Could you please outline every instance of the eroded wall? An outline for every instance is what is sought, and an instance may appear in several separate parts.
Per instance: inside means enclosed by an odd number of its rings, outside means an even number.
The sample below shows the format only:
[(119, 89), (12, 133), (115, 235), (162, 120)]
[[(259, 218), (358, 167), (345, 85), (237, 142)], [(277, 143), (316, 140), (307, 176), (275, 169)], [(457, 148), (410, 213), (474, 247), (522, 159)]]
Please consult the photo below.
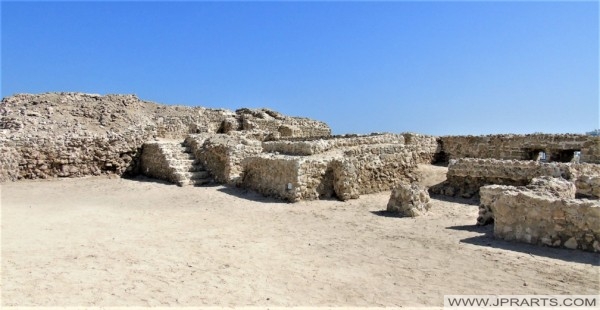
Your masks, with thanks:
[(580, 162), (596, 163), (600, 163), (600, 137), (595, 137), (587, 135), (567, 134), (540, 134), (520, 135), (507, 134), (503, 135), (471, 136), (445, 136), (439, 138), (441, 149), (447, 159), (476, 158), (508, 159), (523, 160), (534, 160), (541, 150), (546, 153), (548, 161), (567, 162), (571, 160), (574, 151), (580, 151), (581, 155)]
[(494, 225), (494, 236), (498, 238), (548, 246), (569, 248), (595, 252), (600, 252), (600, 200), (590, 200), (566, 199), (542, 195), (528, 190), (521, 190), (511, 187), (498, 194), (491, 204), (491, 208), (495, 218)]
[(242, 162), (244, 158), (256, 155), (262, 153), (262, 147), (260, 141), (248, 137), (242, 133), (230, 133), (228, 134), (205, 134), (189, 135), (186, 139), (186, 143), (191, 146), (192, 151), (195, 156), (214, 177), (217, 182), (233, 185), (238, 185), (241, 183), (242, 169)]
[[(415, 181), (418, 177), (415, 171), (420, 157), (416, 147), (385, 144), (381, 145), (365, 145), (351, 148), (339, 153), (331, 153), (327, 155), (297, 156), (269, 154), (263, 154), (246, 158), (243, 162), (244, 178), (241, 186), (255, 190), (267, 195), (285, 199), (289, 201), (310, 200), (335, 197), (342, 200), (358, 198), (362, 194), (374, 193), (392, 189), (398, 183)], [(286, 188), (287, 184), (291, 184), (291, 189)]]
[(529, 184), (533, 178), (544, 176), (560, 177), (574, 182), (577, 188), (577, 193), (586, 196), (599, 197), (600, 189), (598, 182), (600, 175), (600, 165), (594, 164), (554, 163), (544, 163), (533, 161), (512, 160), (480, 159), (465, 158), (450, 162), (447, 175), (447, 180), (443, 183), (430, 189), (434, 193), (452, 196), (459, 195), (465, 197), (471, 197), (478, 194), (480, 187), (493, 184), (502, 185), (523, 186)]
[[(102, 95), (77, 93), (46, 93), (42, 94), (21, 94), (4, 98), (0, 103), (0, 151), (2, 152), (0, 182), (24, 179), (63, 177), (77, 177), (104, 174), (133, 175), (138, 173), (142, 146), (145, 142), (163, 138), (183, 140), (188, 134), (203, 133), (213, 134), (222, 131), (228, 120), (246, 119), (252, 126), (233, 128), (253, 135), (257, 141), (280, 136), (279, 129), (288, 126), (292, 137), (319, 136), (330, 134), (330, 129), (325, 123), (309, 119), (285, 116), (273, 111), (262, 109), (257, 117), (243, 109), (238, 113), (222, 109), (208, 109), (200, 107), (175, 106), (163, 105), (141, 100), (134, 95)], [(267, 117), (261, 118), (261, 113), (266, 113)]]

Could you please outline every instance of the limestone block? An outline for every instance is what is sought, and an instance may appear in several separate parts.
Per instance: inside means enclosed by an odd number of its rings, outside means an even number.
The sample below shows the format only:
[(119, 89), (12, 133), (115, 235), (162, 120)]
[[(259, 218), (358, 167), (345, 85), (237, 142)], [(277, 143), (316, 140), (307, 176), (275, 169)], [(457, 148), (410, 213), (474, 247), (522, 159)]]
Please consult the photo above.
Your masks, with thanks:
[(499, 195), (508, 190), (513, 189), (514, 188), (510, 186), (494, 185), (488, 185), (480, 188), (480, 201), (479, 212), (477, 220), (477, 225), (485, 225), (490, 224), (494, 222), (494, 216), (491, 207), (492, 203), (496, 200)]
[(411, 184), (400, 184), (393, 189), (387, 206), (387, 211), (398, 213), (400, 216), (407, 217), (415, 217), (424, 213), (430, 209), (430, 198), (426, 189), (421, 187), (415, 183)]
[(494, 236), (501, 239), (537, 244), (596, 252), (600, 251), (598, 246), (600, 239), (600, 200), (588, 200), (557, 198), (550, 195), (545, 195), (526, 189), (514, 188), (501, 192), (491, 204), (491, 209), (494, 215)]
[(531, 183), (526, 186), (529, 189), (536, 192), (542, 193), (545, 195), (550, 195), (557, 198), (575, 198), (576, 190), (575, 184), (566, 180), (562, 178), (556, 178), (548, 176), (541, 176), (543, 177), (533, 178)]
[(333, 188), (337, 197), (341, 200), (344, 201), (351, 199), (355, 199), (359, 198), (360, 192), (357, 181), (357, 174), (356, 167), (352, 159), (348, 158), (337, 160), (333, 160), (331, 164), (333, 172)]

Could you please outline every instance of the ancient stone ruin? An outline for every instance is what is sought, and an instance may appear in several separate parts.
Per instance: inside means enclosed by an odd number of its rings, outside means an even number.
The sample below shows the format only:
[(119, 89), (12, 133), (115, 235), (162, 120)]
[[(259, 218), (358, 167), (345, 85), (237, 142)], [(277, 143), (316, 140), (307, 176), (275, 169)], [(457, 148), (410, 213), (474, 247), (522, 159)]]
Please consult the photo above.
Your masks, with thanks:
[(401, 184), (393, 189), (387, 207), (387, 211), (397, 213), (402, 217), (415, 217), (427, 212), (430, 208), (430, 197), (426, 189), (421, 188), (418, 184), (415, 183), (411, 184)]
[[(75, 177), (110, 174), (126, 177), (142, 174), (182, 186), (216, 183), (245, 188), (291, 202), (316, 199), (356, 199), (361, 195), (392, 190), (388, 209), (405, 216), (422, 215), (429, 207), (427, 189), (431, 194), (481, 198), (480, 224), (494, 223), (496, 237), (513, 240), (594, 251), (599, 251), (600, 148), (600, 137), (570, 134), (558, 135), (541, 134), (523, 135), (453, 136), (438, 137), (411, 133), (332, 136), (328, 124), (306, 118), (286, 116), (268, 109), (239, 109), (235, 111), (197, 107), (163, 105), (141, 100), (134, 95), (100, 95), (77, 93), (46, 93), (37, 95), (21, 94), (1, 99), (0, 112), (0, 182), (42, 178)], [(428, 189), (413, 187), (419, 179), (418, 165), (448, 165), (447, 180)]]

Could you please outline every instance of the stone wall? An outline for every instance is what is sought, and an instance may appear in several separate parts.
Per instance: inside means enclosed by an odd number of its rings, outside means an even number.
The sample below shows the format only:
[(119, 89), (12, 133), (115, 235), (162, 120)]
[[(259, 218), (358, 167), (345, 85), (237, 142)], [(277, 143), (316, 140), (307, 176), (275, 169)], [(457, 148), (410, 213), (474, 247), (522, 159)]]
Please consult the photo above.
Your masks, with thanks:
[[(356, 190), (359, 194), (367, 194), (390, 190), (397, 184), (402, 183), (410, 183), (417, 180), (416, 168), (419, 161), (418, 147), (410, 147), (399, 145), (378, 145), (368, 146), (368, 145), (349, 150), (344, 153), (344, 157), (349, 158), (352, 164), (351, 171), (355, 171), (354, 180), (348, 179), (342, 181), (347, 182), (354, 182)], [(342, 175), (352, 176), (350, 173), (343, 172)]]
[(190, 145), (195, 156), (206, 168), (214, 177), (217, 182), (234, 185), (238, 185), (241, 183), (242, 167), (242, 160), (247, 157), (256, 155), (262, 152), (261, 143), (257, 140), (248, 137), (241, 133), (230, 132), (229, 134), (205, 134), (191, 135), (186, 138), (186, 143)]
[[(138, 172), (142, 143), (160, 138), (183, 139), (189, 134), (202, 133), (215, 133), (222, 130), (228, 119), (246, 119), (260, 123), (254, 127), (266, 129), (284, 126), (291, 128), (291, 136), (325, 135), (331, 131), (325, 123), (302, 118), (290, 117), (268, 110), (275, 117), (265, 118), (246, 116), (246, 112), (237, 113), (222, 109), (208, 109), (200, 107), (174, 106), (162, 105), (138, 99), (135, 95), (102, 95), (75, 93), (47, 93), (38, 95), (24, 94), (3, 98), (0, 104), (0, 147), (3, 157), (0, 161), (0, 182), (29, 178), (76, 177), (103, 174), (116, 174), (121, 175), (134, 174)], [(281, 133), (255, 129), (244, 131), (258, 139), (275, 138)]]
[(494, 215), (494, 236), (501, 239), (518, 241), (527, 243), (597, 252), (600, 252), (600, 200), (583, 200), (558, 198), (541, 194), (528, 190), (509, 187), (496, 196), (490, 207)]
[[(392, 189), (397, 184), (401, 182), (411, 182), (417, 180), (416, 168), (419, 156), (415, 148), (398, 145), (367, 145), (349, 149), (342, 154), (299, 156), (264, 154), (247, 158), (242, 162), (244, 171), (242, 186), (252, 189), (267, 195), (285, 199), (289, 201), (308, 200), (336, 197), (342, 200), (358, 198), (362, 194), (368, 194)], [(292, 189), (287, 189), (287, 184), (291, 184)], [(291, 168), (294, 172), (290, 173)]]
[(339, 137), (334, 138), (302, 141), (292, 140), (284, 140), (263, 142), (263, 148), (265, 152), (304, 156), (319, 154), (335, 149), (347, 148), (361, 145), (384, 144), (404, 144), (404, 136), (400, 134), (376, 134), (372, 135)]
[(533, 161), (487, 159), (477, 159), (465, 158), (450, 162), (448, 167), (447, 180), (442, 184), (435, 186), (430, 189), (433, 193), (451, 196), (460, 195), (464, 197), (471, 197), (477, 194), (481, 186), (495, 184), (502, 185), (523, 186), (529, 184), (533, 178), (544, 176), (561, 177), (575, 183), (578, 194), (595, 197), (599, 197), (598, 179), (600, 175), (600, 165), (594, 164), (554, 163), (544, 163)]
[(265, 152), (276, 153), (291, 155), (305, 156), (325, 153), (337, 149), (343, 150), (358, 146), (367, 145), (390, 144), (414, 146), (419, 155), (418, 159), (420, 163), (429, 163), (433, 162), (436, 155), (440, 150), (439, 145), (435, 137), (410, 133), (396, 134), (388, 134), (354, 135), (340, 136), (318, 139), (309, 139), (302, 141), (294, 139), (263, 142), (263, 148)]
[(244, 172), (241, 184), (244, 188), (248, 188), (256, 191), (266, 196), (269, 196), (293, 202), (300, 200), (302, 196), (301, 191), (307, 188), (301, 189), (300, 184), (299, 175), (300, 171), (299, 166), (299, 158), (291, 156), (279, 155), (266, 155), (262, 155), (245, 158), (242, 163), (244, 168)]
[(566, 162), (571, 161), (574, 151), (580, 151), (581, 155), (580, 162), (600, 163), (600, 137), (595, 137), (587, 135), (567, 134), (553, 135), (547, 134), (514, 135), (508, 134), (506, 135), (468, 136), (448, 136), (440, 137), (440, 142), (443, 153), (447, 159), (472, 158), (482, 158), (528, 160), (535, 159), (540, 151), (545, 152), (549, 161)]
[(138, 172), (138, 160), (139, 152), (138, 145), (143, 144), (143, 137), (128, 135), (113, 134), (105, 136), (85, 136), (81, 137), (72, 135), (49, 137), (32, 136), (4, 142), (3, 153), (2, 165), (9, 168), (0, 174), (0, 181), (15, 181), (19, 179), (30, 179), (64, 177), (78, 177), (105, 174), (114, 174), (123, 175), (134, 174)]
[(150, 177), (168, 181), (175, 184), (178, 180), (173, 172), (175, 172), (168, 160), (168, 155), (166, 154), (161, 142), (150, 142), (143, 145), (141, 160), (141, 173)]
[[(556, 198), (574, 199), (576, 196), (576, 188), (574, 184), (562, 178), (557, 178), (545, 176), (544, 177), (534, 178), (531, 183), (526, 186), (517, 187), (520, 190), (525, 190), (535, 192), (539, 194)], [(486, 225), (494, 222), (494, 216), (491, 207), (492, 204), (504, 191), (517, 188), (512, 186), (502, 185), (488, 185), (480, 188), (480, 199), (479, 214), (477, 220), (477, 225)]]

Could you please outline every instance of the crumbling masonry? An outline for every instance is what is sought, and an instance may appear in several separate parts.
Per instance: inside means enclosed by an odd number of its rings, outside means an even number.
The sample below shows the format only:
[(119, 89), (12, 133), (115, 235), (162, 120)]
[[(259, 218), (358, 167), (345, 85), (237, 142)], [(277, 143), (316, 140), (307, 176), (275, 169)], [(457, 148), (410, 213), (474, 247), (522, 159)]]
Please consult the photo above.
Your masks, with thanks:
[[(268, 109), (240, 109), (236, 111), (182, 106), (167, 106), (141, 100), (133, 95), (100, 95), (76, 93), (47, 93), (38, 95), (21, 94), (1, 99), (0, 108), (0, 182), (40, 178), (73, 177), (107, 174), (130, 176), (142, 174), (180, 185), (202, 185), (213, 182), (247, 188), (291, 202), (321, 198), (354, 199), (360, 195), (396, 189), (392, 209), (412, 217), (426, 211), (427, 201), (422, 189), (413, 188), (412, 184), (419, 179), (416, 169), (418, 164), (448, 164), (447, 181), (428, 189), (433, 194), (468, 197), (481, 196), (480, 224), (494, 222), (496, 237), (548, 245), (597, 251), (600, 238), (598, 229), (600, 186), (600, 137), (573, 134), (557, 135), (539, 134), (525, 135), (452, 136), (436, 137), (411, 133), (332, 136), (327, 124), (306, 118), (286, 116)], [(575, 197), (552, 196), (552, 186), (539, 186), (539, 180), (555, 185), (563, 181), (550, 181), (543, 178), (555, 178), (572, 184)], [(548, 222), (547, 212), (553, 212), (552, 219)], [(561, 228), (547, 228), (559, 222)], [(527, 221), (519, 220), (519, 216), (527, 217)]]

